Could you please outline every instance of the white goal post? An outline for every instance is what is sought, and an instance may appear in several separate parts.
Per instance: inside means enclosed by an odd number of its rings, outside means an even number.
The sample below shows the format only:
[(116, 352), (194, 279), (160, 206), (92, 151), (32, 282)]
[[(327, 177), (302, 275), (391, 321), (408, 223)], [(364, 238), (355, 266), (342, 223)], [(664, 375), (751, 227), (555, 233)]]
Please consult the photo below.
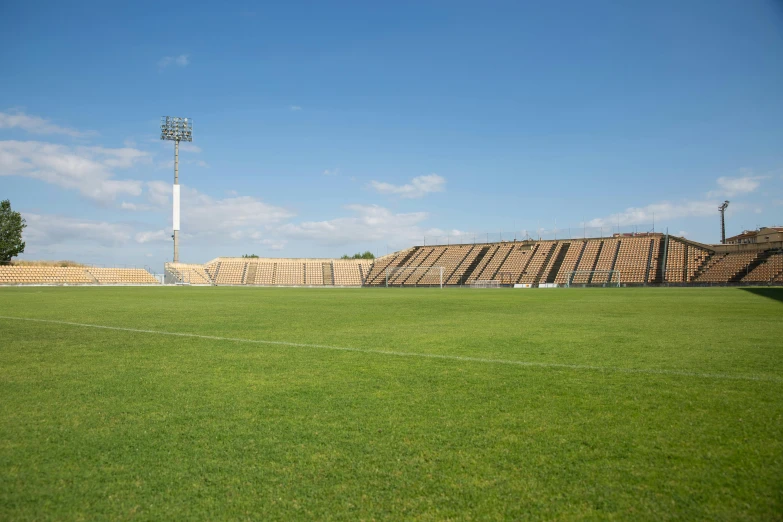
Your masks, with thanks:
[(470, 288), (500, 288), (500, 281), (496, 280), (477, 280), (470, 284)]
[(617, 270), (576, 270), (567, 272), (566, 287), (579, 286), (592, 286), (621, 287), (621, 273)]
[(386, 268), (386, 287), (397, 285), (402, 286), (412, 286), (423, 285), (443, 287), (444, 279), (444, 268), (441, 266), (392, 266)]

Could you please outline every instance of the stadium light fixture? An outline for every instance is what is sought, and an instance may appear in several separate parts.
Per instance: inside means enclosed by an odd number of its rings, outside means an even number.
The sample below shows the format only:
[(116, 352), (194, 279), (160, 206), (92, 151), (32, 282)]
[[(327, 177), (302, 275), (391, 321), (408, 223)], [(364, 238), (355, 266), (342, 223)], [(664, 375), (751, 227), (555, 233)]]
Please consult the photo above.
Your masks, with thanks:
[(180, 187), (178, 181), (178, 165), (179, 141), (192, 142), (192, 118), (186, 118), (165, 116), (161, 118), (161, 140), (171, 141), (175, 141), (174, 181), (173, 188), (173, 239), (174, 245), (173, 262), (179, 262), (179, 241), (180, 219)]
[(721, 217), (721, 244), (725, 244), (725, 210), (729, 207), (729, 202), (727, 199), (723, 204), (718, 207)]

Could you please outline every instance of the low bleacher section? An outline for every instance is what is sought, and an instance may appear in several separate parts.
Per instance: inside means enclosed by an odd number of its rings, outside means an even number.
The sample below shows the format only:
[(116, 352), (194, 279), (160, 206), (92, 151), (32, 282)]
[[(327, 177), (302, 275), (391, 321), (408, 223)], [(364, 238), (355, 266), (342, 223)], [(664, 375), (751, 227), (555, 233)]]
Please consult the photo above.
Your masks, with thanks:
[[(346, 260), (306, 258), (217, 258), (203, 265), (203, 277), (210, 282), (204, 284), (229, 285), (274, 286), (361, 286), (370, 274), (373, 265), (371, 260)], [(174, 265), (166, 264), (167, 268)]]
[(213, 281), (207, 273), (203, 265), (179, 263), (166, 263), (165, 268), (166, 272), (174, 277), (174, 282), (182, 284), (201, 285), (212, 285)]
[(145, 269), (124, 268), (64, 267), (42, 266), (5, 266), (0, 266), (0, 285), (22, 285), (27, 284), (48, 285), (144, 285), (157, 284), (160, 282)]
[(87, 271), (99, 284), (157, 284), (158, 280), (144, 269), (126, 268), (88, 268)]

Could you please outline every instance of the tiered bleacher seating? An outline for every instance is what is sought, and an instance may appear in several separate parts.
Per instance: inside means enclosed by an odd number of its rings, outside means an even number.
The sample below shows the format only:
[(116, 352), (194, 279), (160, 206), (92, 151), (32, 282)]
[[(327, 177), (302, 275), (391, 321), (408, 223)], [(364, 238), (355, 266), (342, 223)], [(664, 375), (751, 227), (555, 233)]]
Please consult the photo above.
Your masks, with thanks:
[(494, 275), (488, 278), (500, 281), (505, 284), (509, 284), (517, 282), (524, 271), (535, 251), (537, 247), (523, 244), (519, 245), (510, 244), (508, 254), (499, 266)]
[(40, 266), (0, 266), (0, 284), (92, 284), (97, 283), (95, 279), (89, 276), (84, 267), (62, 267)]
[(420, 270), (412, 271), (404, 280), (403, 284), (410, 286), (419, 284), (422, 279), (427, 280), (422, 284), (437, 284), (440, 278), (439, 274), (434, 276), (434, 272), (430, 272), (423, 269), (435, 266), (440, 266), (439, 261), (440, 257), (445, 253), (448, 247), (427, 247), (430, 251), (425, 256), (421, 257), (418, 263)]
[(776, 253), (771, 255), (762, 263), (746, 274), (741, 280), (742, 282), (757, 283), (764, 283), (772, 281), (778, 276), (783, 274), (783, 253)]
[(705, 264), (710, 256), (710, 252), (701, 248), (688, 244), (687, 247), (685, 282), (692, 282), (696, 276), (697, 271)]
[(323, 266), (321, 261), (305, 261), (304, 264), (305, 271), (304, 276), (304, 283), (307, 285), (316, 285), (323, 286)]
[(670, 240), (668, 244), (666, 267), (664, 282), (679, 283), (684, 283), (686, 263), (686, 245), (682, 242)]
[(500, 245), (496, 244), (491, 244), (489, 245), (485, 245), (488, 249), (486, 253), (479, 263), (475, 268), (468, 278), (466, 282), (469, 284), (473, 283), (478, 280), (480, 276), (484, 270), (492, 260), (500, 247)]
[(165, 268), (177, 276), (181, 282), (185, 283), (198, 285), (202, 284), (207, 285), (212, 284), (212, 281), (205, 269), (204, 265), (177, 263), (166, 263)]
[(334, 284), (338, 286), (360, 286), (362, 283), (362, 277), (358, 262), (346, 260), (336, 260), (332, 262), (333, 270)]
[[(433, 252), (433, 247), (418, 247), (415, 251), (405, 266), (410, 267), (417, 267), (421, 266), (421, 262), (429, 256)], [(388, 284), (400, 285), (404, 283), (408, 278), (416, 272), (415, 270), (405, 270), (403, 271), (398, 271), (389, 276)]]
[[(694, 283), (764, 283), (783, 278), (783, 252), (717, 253), (685, 239), (672, 237), (666, 238), (661, 235), (645, 235), (571, 240), (547, 240), (468, 245), (464, 244), (414, 247), (376, 260), (264, 259), (219, 258), (203, 265), (203, 272), (198, 272), (198, 265), (181, 265), (182, 270), (190, 266), (206, 280), (216, 280), (216, 284), (384, 286), (388, 267), (405, 267), (390, 276), (389, 284), (397, 286), (433, 286), (440, 284), (440, 273), (435, 268), (443, 267), (444, 285), (469, 284), (478, 280), (497, 280), (506, 285), (520, 282), (534, 285), (548, 283), (566, 284), (572, 271), (581, 271), (571, 279), (573, 284), (605, 284), (609, 270), (619, 272), (622, 284)], [(664, 245), (666, 249), (666, 270), (663, 274)]]
[(304, 284), (304, 268), (302, 262), (286, 261), (281, 261), (277, 263), (274, 284), (279, 285), (293, 285), (295, 286)]
[[(256, 269), (254, 281), (252, 283), (256, 285), (273, 285), (273, 276), (275, 268), (275, 263), (264, 260), (256, 260)], [(249, 280), (247, 284), (251, 284)]]
[[(429, 259), (425, 260), (425, 266), (443, 267), (443, 284), (446, 284), (449, 277), (465, 257), (472, 249), (473, 245), (456, 245), (448, 247), (435, 248)], [(421, 285), (436, 285), (440, 284), (440, 272), (434, 270), (427, 272), (423, 271), (410, 281), (410, 285), (415, 278), (415, 283)]]
[(662, 281), (661, 266), (662, 262), (661, 241), (661, 237), (653, 237), (651, 244), (651, 251), (650, 264), (648, 274), (646, 281), (648, 283), (659, 283)]
[(237, 285), (244, 284), (244, 273), (248, 264), (247, 259), (232, 259), (221, 259), (218, 266), (215, 282), (220, 285)]
[(599, 253), (602, 249), (603, 241), (599, 239), (592, 239), (588, 240), (581, 258), (577, 266), (576, 270), (581, 273), (574, 274), (572, 282), (575, 283), (585, 284), (590, 282), (591, 276), (589, 271), (593, 270), (596, 264)]
[(636, 237), (634, 238), (622, 238), (619, 242), (619, 249), (614, 269), (620, 272), (620, 278), (623, 283), (646, 283), (647, 267), (650, 256), (650, 250), (651, 242), (649, 237)]
[[(551, 252), (544, 268), (538, 281), (540, 283), (546, 283), (550, 276), (556, 277), (556, 274), (551, 274), (563, 249), (570, 248), (570, 243), (564, 242), (556, 242)], [(568, 243), (569, 247), (565, 247)]]
[(570, 245), (557, 274), (554, 280), (555, 284), (564, 284), (568, 282), (569, 274), (575, 270), (580, 257), (588, 241), (583, 241), (577, 240), (575, 241), (570, 241)]
[(536, 243), (538, 247), (535, 251), (521, 274), (521, 277), (517, 280), (521, 283), (526, 284), (531, 284), (537, 282), (539, 272), (543, 269), (548, 257), (556, 247), (560, 245), (560, 243), (549, 241), (541, 241)]
[(456, 251), (456, 256), (449, 257), (449, 261), (456, 261), (455, 267), (451, 271), (451, 275), (446, 275), (447, 279), (443, 284), (458, 284), (468, 268), (474, 261), (484, 247), (484, 245), (477, 245), (473, 246), (465, 245)]
[[(519, 257), (524, 258), (516, 261), (523, 264), (529, 254), (529, 250), (520, 251), (521, 245), (514, 243), (501, 243), (497, 248), (491, 260), (485, 266), (482, 272), (477, 278), (479, 280), (492, 280), (497, 279), (497, 275), (506, 259), (514, 253), (515, 257)], [(513, 262), (513, 266), (506, 267), (513, 271), (517, 265)], [(522, 270), (521, 266), (518, 271), (520, 274)], [(515, 245), (517, 250), (514, 250)]]
[(362, 278), (362, 284), (368, 276), (373, 265), (373, 262), (370, 260), (362, 259), (357, 261), (358, 266), (359, 265)]
[(702, 283), (727, 283), (737, 276), (752, 262), (759, 256), (759, 252), (744, 252), (740, 253), (731, 253), (723, 256), (715, 262), (710, 264), (709, 267), (696, 278), (695, 282)]
[[(619, 244), (619, 239), (605, 239), (602, 241), (603, 245), (594, 270), (611, 270), (618, 252)], [(611, 274), (605, 273), (599, 273), (592, 276), (591, 283), (602, 283), (609, 282), (610, 277), (612, 277), (612, 283), (616, 280)]]
[(61, 267), (45, 266), (26, 266), (0, 266), (0, 284), (149, 284), (157, 284), (159, 281), (144, 269), (124, 268)]
[(416, 249), (410, 248), (375, 259), (370, 270), (368, 275), (365, 279), (365, 284), (378, 284), (385, 283), (386, 269), (391, 266), (398, 266), (406, 256)]
[(97, 282), (103, 284), (154, 284), (159, 282), (150, 273), (143, 269), (123, 268), (88, 268), (87, 272), (94, 277)]
[(204, 267), (205, 271), (212, 281), (216, 281), (216, 276), (220, 261), (217, 259), (205, 264)]

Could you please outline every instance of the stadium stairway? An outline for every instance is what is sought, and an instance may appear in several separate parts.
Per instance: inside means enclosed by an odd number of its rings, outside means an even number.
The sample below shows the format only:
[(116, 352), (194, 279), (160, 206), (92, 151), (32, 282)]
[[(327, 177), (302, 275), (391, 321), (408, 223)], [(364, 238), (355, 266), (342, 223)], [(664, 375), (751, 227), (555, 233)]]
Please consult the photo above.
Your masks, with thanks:
[(567, 253), (571, 246), (571, 242), (567, 243), (563, 243), (559, 251), (555, 257), (551, 267), (545, 277), (544, 283), (554, 283), (558, 275), (560, 268), (562, 265)]
[(246, 274), (245, 278), (246, 282), (245, 284), (256, 284), (256, 275), (258, 267), (258, 263), (250, 263), (246, 269)]
[(323, 282), (324, 285), (334, 285), (333, 270), (333, 262), (326, 262), (322, 264)]

